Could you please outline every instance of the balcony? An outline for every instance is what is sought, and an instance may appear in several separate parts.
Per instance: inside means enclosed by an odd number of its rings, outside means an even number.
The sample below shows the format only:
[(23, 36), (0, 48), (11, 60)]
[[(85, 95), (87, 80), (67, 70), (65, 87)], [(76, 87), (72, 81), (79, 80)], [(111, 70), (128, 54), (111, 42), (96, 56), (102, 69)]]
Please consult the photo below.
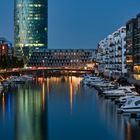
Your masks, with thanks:
[(120, 46), (119, 45), (118, 50), (122, 50), (122, 47)]

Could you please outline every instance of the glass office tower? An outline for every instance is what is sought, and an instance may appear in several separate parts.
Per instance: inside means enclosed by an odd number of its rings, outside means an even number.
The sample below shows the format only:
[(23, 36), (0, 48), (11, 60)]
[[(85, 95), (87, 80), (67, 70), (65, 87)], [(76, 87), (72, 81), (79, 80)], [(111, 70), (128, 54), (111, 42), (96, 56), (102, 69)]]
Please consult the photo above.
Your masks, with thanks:
[(14, 23), (14, 39), (15, 51), (15, 55), (20, 57), (22, 56), (26, 56), (24, 57), (29, 58), (33, 49), (37, 47), (47, 47), (48, 45), (48, 0), (15, 0)]

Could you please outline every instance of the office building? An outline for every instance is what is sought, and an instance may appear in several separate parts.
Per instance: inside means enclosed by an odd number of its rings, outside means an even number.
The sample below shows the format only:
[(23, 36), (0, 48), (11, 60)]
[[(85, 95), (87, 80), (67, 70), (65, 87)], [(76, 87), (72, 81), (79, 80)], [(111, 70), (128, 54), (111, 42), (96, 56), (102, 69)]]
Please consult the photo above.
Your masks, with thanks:
[(15, 55), (19, 57), (19, 58), (24, 56), (24, 58), (28, 59), (31, 55), (32, 51), (37, 47), (47, 47), (48, 45), (48, 0), (15, 0), (14, 15), (14, 45)]

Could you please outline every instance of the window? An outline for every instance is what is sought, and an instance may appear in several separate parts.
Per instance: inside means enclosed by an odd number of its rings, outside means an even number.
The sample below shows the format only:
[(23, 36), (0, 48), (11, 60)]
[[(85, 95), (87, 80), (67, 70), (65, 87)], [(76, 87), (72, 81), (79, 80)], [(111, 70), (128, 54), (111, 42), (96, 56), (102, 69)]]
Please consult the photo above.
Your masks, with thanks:
[(139, 100), (135, 102), (135, 104), (136, 106), (140, 104), (140, 100)]
[(131, 33), (133, 29), (133, 25), (131, 24), (128, 25), (128, 29)]
[(128, 103), (128, 105), (132, 103), (132, 100), (129, 100)]

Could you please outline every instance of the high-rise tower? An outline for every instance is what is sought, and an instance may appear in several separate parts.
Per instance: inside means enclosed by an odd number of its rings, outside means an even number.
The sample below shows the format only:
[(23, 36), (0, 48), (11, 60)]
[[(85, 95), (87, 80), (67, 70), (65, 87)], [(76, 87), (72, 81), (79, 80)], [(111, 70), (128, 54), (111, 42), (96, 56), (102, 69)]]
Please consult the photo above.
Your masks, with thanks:
[(32, 50), (36, 47), (47, 47), (48, 45), (48, 0), (15, 0), (14, 23), (14, 41), (15, 51), (15, 55), (20, 57), (20, 56), (24, 55), (27, 59), (31, 54)]

